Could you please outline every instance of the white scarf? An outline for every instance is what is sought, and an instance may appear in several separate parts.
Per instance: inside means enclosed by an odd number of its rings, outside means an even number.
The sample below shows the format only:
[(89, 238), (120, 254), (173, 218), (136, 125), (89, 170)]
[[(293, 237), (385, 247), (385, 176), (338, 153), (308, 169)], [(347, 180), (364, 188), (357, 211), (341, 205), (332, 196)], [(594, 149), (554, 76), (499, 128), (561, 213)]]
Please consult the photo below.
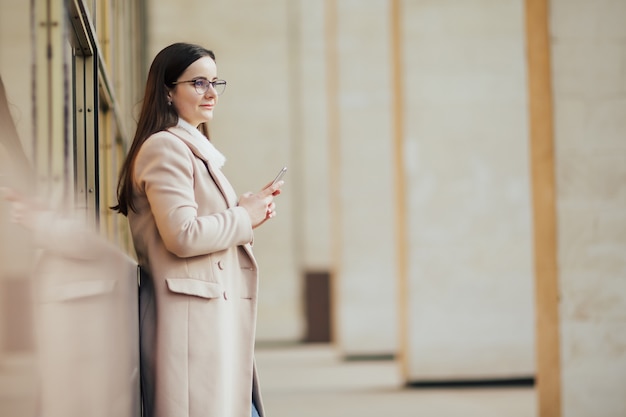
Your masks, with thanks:
[(195, 140), (194, 142), (198, 148), (206, 154), (210, 163), (220, 169), (223, 167), (226, 161), (226, 157), (212, 144), (210, 140), (195, 127), (181, 118), (179, 118), (178, 121), (177, 126), (188, 132)]

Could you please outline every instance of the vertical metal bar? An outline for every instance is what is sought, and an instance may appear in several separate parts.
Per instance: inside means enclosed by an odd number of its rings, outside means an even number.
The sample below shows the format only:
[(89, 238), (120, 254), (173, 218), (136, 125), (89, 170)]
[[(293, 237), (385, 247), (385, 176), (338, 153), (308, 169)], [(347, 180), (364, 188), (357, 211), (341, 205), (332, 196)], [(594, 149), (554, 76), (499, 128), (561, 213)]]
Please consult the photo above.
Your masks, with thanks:
[(85, 57), (85, 103), (86, 107), (85, 116), (85, 164), (86, 168), (85, 177), (87, 188), (86, 198), (88, 219), (96, 224), (99, 222), (99, 173), (98, 122), (98, 54)]
[(538, 397), (539, 417), (560, 417), (562, 412), (561, 407), (561, 395), (559, 321), (558, 311), (559, 299), (557, 255), (555, 175), (554, 170), (554, 141), (549, 21), (549, 0), (525, 0), (527, 57), (528, 61), (528, 80), (532, 191), (533, 213), (535, 278), (536, 338), (536, 386)]
[(85, 100), (85, 56), (75, 55), (74, 60), (75, 109), (74, 144), (75, 202), (78, 209), (85, 210), (87, 206), (86, 157), (86, 119), (85, 115), (87, 106)]

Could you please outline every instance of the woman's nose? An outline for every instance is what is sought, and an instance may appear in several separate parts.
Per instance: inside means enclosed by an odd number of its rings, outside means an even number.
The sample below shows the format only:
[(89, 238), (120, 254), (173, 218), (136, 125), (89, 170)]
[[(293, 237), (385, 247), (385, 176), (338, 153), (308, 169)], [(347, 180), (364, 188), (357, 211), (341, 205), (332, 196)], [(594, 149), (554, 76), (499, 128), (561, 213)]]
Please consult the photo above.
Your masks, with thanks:
[(218, 95), (216, 90), (213, 84), (209, 84), (209, 88), (206, 90), (205, 95), (207, 97), (215, 97)]

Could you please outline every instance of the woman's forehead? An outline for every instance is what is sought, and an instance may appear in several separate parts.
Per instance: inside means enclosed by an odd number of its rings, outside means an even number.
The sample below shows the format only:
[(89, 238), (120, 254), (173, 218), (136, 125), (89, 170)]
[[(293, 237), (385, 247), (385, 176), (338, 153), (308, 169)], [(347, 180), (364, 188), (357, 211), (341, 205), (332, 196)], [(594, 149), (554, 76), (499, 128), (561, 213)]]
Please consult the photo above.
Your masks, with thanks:
[(192, 78), (199, 77), (204, 77), (208, 79), (216, 78), (217, 74), (217, 70), (215, 61), (209, 56), (205, 56), (195, 61), (185, 70), (183, 74)]

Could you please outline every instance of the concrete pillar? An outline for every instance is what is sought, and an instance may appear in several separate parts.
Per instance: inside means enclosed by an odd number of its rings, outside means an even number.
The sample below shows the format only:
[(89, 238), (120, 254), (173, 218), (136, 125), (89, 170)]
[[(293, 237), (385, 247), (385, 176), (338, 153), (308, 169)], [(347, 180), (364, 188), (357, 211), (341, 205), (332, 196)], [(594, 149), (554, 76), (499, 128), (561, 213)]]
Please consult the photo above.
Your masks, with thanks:
[(404, 370), (408, 382), (455, 380), (512, 379), (532, 377), (534, 373), (533, 273), (532, 269), (527, 108), (522, 0), (493, 1), (475, 1), (403, 2), (405, 82), (405, 147), (408, 251), (407, 318)]
[(397, 321), (396, 292), (397, 278), (394, 230), (395, 200), (393, 182), (393, 132), (391, 124), (391, 67), (389, 2), (382, 0), (364, 2), (339, 0), (327, 2), (329, 24), (335, 23), (333, 40), (329, 38), (331, 58), (336, 60), (335, 71), (327, 74), (334, 78), (335, 91), (328, 91), (337, 108), (328, 107), (330, 112), (336, 112), (336, 124), (330, 138), (334, 164), (331, 185), (334, 189), (333, 216), (337, 216), (332, 238), (337, 242), (334, 258), (336, 314), (335, 321), (338, 346), (344, 356), (368, 356), (391, 355), (397, 353)]

